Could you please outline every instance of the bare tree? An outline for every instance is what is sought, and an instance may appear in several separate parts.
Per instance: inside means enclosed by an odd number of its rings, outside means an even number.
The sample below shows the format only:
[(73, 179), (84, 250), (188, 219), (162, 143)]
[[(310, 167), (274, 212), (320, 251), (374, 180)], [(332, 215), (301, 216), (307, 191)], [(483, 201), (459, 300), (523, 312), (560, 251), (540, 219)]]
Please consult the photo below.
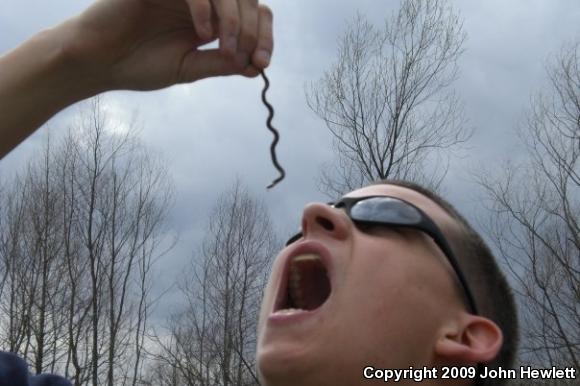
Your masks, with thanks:
[(232, 188), (220, 196), (210, 216), (204, 241), (193, 263), (192, 270), (181, 284), (181, 290), (186, 300), (185, 306), (169, 319), (169, 337), (162, 341), (163, 350), (158, 357), (161, 362), (153, 371), (161, 385), (200, 385), (209, 386), (258, 385), (255, 369), (255, 352), (257, 321), (262, 294), (267, 278), (271, 259), (279, 246), (274, 235), (268, 213), (264, 205), (252, 196), (236, 181)]
[(59, 238), (60, 226), (58, 216), (61, 206), (49, 166), (50, 160), (50, 149), (48, 145), (42, 156), (29, 165), (25, 177), (19, 180), (10, 190), (4, 201), (4, 205), (6, 209), (0, 245), (0, 257), (3, 262), (4, 276), (8, 282), (8, 290), (3, 298), (9, 300), (0, 303), (4, 316), (6, 346), (11, 350), (21, 352), (31, 357), (30, 362), (36, 372), (46, 369), (54, 370), (60, 357), (58, 341), (62, 338), (64, 333), (62, 315), (59, 311), (66, 288), (62, 279), (64, 272), (58, 260), (62, 244)]
[[(21, 236), (25, 229), (24, 213), (25, 209), (25, 200), (23, 199), (24, 181), (19, 180), (15, 186), (5, 190), (7, 194), (3, 198), (2, 206), (4, 210), (0, 248), (4, 282), (3, 294), (0, 305), (0, 314), (2, 330), (1, 342), (4, 348), (13, 352), (28, 352), (26, 342), (30, 340), (29, 310), (31, 306), (28, 295), (28, 283), (31, 277), (28, 270), (26, 247), (25, 240)], [(26, 291), (21, 289), (26, 286)]]
[(7, 278), (7, 290), (0, 300), (0, 306), (6, 315), (0, 326), (0, 344), (24, 356), (33, 366), (35, 372), (58, 371), (73, 379), (74, 385), (135, 385), (139, 380), (144, 342), (151, 302), (149, 295), (151, 264), (158, 253), (163, 221), (170, 194), (164, 169), (136, 141), (132, 131), (110, 133), (113, 124), (103, 112), (99, 99), (93, 99), (89, 110), (59, 146), (53, 149), (49, 145), (41, 159), (32, 163), (23, 178), (17, 179), (13, 186), (13, 194), (7, 197), (3, 206), (8, 215), (0, 237), (0, 255)]
[[(4, 220), (6, 216), (6, 210), (5, 203), (0, 199), (0, 249), (5, 250), (6, 246), (5, 244), (7, 240), (1, 238), (4, 234), (4, 230), (5, 224)], [(8, 270), (3, 260), (0, 260), (0, 299), (2, 296), (8, 276)], [(6, 195), (1, 179), (0, 182), (0, 197), (4, 197)], [(4, 256), (6, 254), (0, 251), (0, 256)]]
[(550, 87), (532, 99), (532, 106), (526, 122), (521, 128), (520, 137), (525, 140), (528, 158), (519, 164), (512, 163), (505, 167), (506, 175), (492, 178), (491, 173), (481, 174), (478, 180), (490, 199), (491, 216), (487, 228), (514, 279), (521, 306), (523, 330), (522, 360), (544, 366), (573, 366), (580, 370), (580, 118), (580, 66), (579, 47), (578, 43), (563, 50), (549, 70)]
[(340, 43), (337, 62), (318, 83), (313, 84), (307, 94), (308, 106), (323, 120), (334, 138), (334, 146), (337, 159), (322, 171), (320, 179), (320, 190), (335, 197), (377, 179), (396, 178), (411, 180), (436, 188), (446, 173), (446, 155), (441, 152), (467, 140), (471, 134), (465, 127), (461, 106), (451, 87), (457, 75), (457, 64), (465, 37), (460, 19), (444, 0), (404, 0), (398, 12), (385, 21), (384, 28), (379, 30), (359, 14), (349, 26)]

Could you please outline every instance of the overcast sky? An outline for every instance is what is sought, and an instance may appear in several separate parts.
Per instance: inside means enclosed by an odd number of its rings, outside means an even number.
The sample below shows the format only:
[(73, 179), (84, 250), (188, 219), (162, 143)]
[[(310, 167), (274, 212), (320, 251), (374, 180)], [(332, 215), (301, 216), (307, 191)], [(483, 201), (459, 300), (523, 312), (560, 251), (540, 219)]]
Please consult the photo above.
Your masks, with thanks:
[[(282, 133), (277, 156), (287, 172), (287, 178), (271, 192), (264, 189), (278, 175), (270, 162), (269, 149), (272, 136), (265, 126), (267, 112), (260, 99), (262, 79), (229, 78), (213, 79), (148, 93), (124, 92), (107, 93), (105, 108), (121, 122), (127, 122), (135, 112), (142, 126), (141, 139), (154, 151), (164, 155), (175, 185), (175, 204), (169, 216), (169, 228), (180, 236), (179, 243), (162, 261), (160, 286), (170, 284), (189, 258), (217, 194), (228, 188), (236, 176), (254, 193), (265, 199), (280, 233), (296, 229), (303, 205), (311, 201), (324, 200), (324, 195), (317, 191), (315, 179), (322, 163), (332, 160), (329, 135), (323, 123), (306, 107), (304, 85), (317, 80), (335, 59), (338, 39), (344, 31), (345, 23), (358, 11), (378, 24), (398, 6), (399, 1), (381, 0), (323, 0), (305, 1), (271, 0), (263, 1), (273, 9), (275, 20), (275, 52), (271, 66), (267, 72), (271, 81), (269, 99), (276, 109), (274, 124)], [(455, 85), (470, 123), (476, 130), (464, 159), (452, 159), (451, 168), (443, 187), (452, 202), (472, 220), (481, 208), (477, 188), (469, 179), (468, 167), (481, 163), (501, 170), (501, 159), (519, 152), (514, 130), (528, 106), (531, 93), (540, 89), (546, 80), (545, 69), (547, 61), (567, 42), (580, 37), (580, 2), (576, 0), (454, 0), (453, 4), (464, 19), (464, 28), (468, 35), (460, 65), (460, 76)], [(7, 52), (35, 33), (78, 13), (92, 2), (85, 0), (0, 0), (0, 54)], [(0, 178), (6, 179), (42, 146), (47, 131), (44, 127), (0, 162)], [(51, 133), (64, 133), (66, 124), (79, 109), (74, 105), (50, 120)]]

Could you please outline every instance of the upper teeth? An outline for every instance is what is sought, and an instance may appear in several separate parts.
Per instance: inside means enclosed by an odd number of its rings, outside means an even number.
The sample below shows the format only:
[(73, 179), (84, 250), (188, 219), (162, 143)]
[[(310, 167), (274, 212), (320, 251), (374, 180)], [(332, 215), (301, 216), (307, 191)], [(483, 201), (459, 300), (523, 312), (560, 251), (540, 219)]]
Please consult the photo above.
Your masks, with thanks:
[(302, 255), (298, 255), (293, 258), (294, 261), (315, 260), (320, 258), (321, 257), (315, 254), (304, 254)]

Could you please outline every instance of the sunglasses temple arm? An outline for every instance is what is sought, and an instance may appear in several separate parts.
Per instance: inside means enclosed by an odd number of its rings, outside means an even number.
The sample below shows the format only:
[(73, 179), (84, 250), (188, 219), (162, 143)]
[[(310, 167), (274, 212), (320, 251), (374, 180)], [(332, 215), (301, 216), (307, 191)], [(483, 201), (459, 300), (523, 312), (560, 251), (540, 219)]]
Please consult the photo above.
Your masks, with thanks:
[(456, 274), (462, 288), (469, 307), (474, 314), (478, 315), (478, 310), (472, 293), (469, 287), (456, 258), (448, 244), (442, 240), (436, 240), (442, 250), (446, 256)]

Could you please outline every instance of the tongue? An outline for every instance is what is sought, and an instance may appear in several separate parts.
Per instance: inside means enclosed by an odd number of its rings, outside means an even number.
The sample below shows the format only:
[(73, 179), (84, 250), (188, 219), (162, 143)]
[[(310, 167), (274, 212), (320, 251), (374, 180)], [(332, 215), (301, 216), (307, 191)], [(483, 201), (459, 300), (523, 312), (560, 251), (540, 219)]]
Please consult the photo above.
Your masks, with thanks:
[(321, 306), (326, 300), (330, 294), (331, 286), (327, 274), (326, 269), (319, 259), (297, 259), (293, 264), (293, 269), (297, 269), (298, 277), (299, 299), (295, 302), (301, 308), (307, 310), (313, 310)]

